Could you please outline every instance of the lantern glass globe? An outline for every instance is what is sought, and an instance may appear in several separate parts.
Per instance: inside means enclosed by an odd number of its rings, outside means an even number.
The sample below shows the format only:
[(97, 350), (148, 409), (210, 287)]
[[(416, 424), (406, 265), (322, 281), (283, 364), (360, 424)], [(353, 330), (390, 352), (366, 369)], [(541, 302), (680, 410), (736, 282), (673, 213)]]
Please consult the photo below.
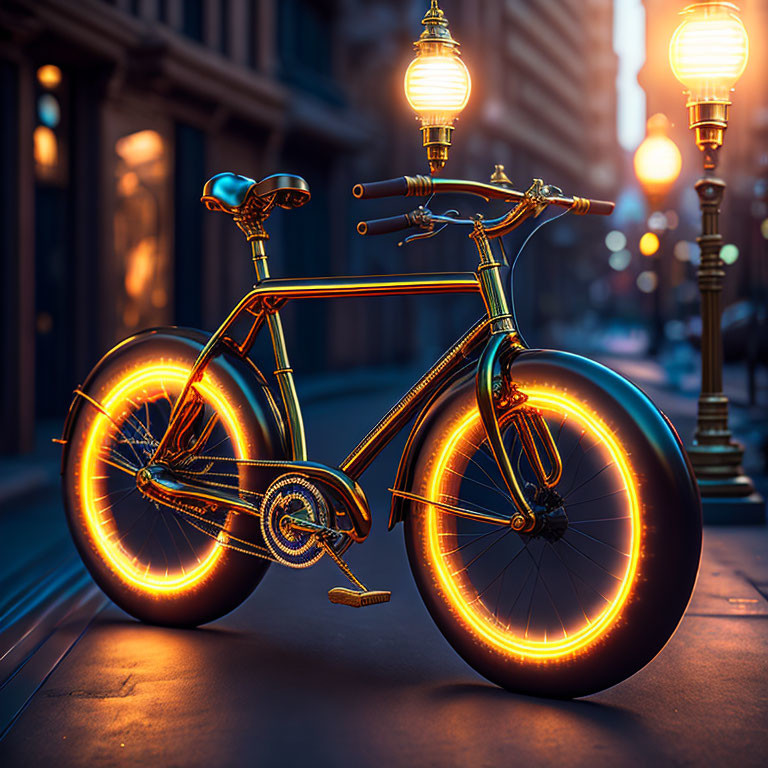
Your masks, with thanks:
[(471, 81), (468, 69), (460, 57), (451, 52), (434, 55), (424, 51), (412, 61), (405, 74), (404, 86), (407, 99), (411, 107), (421, 119), (423, 125), (441, 125), (450, 124), (459, 112), (463, 110), (467, 103), (471, 92)]
[(691, 5), (682, 12), (684, 18), (671, 39), (669, 51), (670, 64), (675, 75), (690, 94), (689, 103), (716, 102), (730, 102), (729, 94), (747, 65), (749, 46), (748, 37), (743, 24), (737, 15), (738, 7), (728, 2), (707, 2)]

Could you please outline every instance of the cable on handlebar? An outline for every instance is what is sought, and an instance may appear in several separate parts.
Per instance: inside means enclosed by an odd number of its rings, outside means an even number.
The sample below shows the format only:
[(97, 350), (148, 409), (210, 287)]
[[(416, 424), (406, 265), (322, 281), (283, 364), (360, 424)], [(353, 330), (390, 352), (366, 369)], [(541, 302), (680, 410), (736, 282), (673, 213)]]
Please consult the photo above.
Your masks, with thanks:
[(529, 346), (523, 335), (517, 320), (514, 295), (514, 271), (520, 257), (531, 238), (544, 226), (568, 214), (571, 210), (567, 209), (554, 216), (539, 223), (527, 236), (518, 250), (510, 266), (510, 301), (513, 325), (516, 331), (523, 344), (527, 347)]

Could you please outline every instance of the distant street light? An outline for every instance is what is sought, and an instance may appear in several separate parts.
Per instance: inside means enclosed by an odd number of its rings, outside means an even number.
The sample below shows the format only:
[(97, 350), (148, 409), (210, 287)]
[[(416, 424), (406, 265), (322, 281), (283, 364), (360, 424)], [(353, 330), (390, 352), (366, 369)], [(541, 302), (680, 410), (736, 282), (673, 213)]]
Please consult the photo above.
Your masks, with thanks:
[(430, 8), (422, 20), (425, 29), (414, 44), (417, 54), (406, 71), (404, 82), (405, 94), (409, 103), (421, 121), (424, 146), (427, 150), (431, 173), (436, 175), (443, 168), (447, 160), (454, 120), (467, 104), (471, 89), (471, 79), (466, 66), (460, 57), (457, 43), (451, 36), (446, 19), (436, 0), (432, 0)]
[[(681, 154), (676, 144), (668, 135), (670, 124), (666, 116), (660, 113), (652, 116), (647, 122), (647, 136), (637, 149), (634, 156), (634, 167), (636, 176), (645, 194), (649, 209), (649, 224), (654, 218), (663, 220), (666, 230), (667, 218), (659, 212), (671, 188), (679, 176), (682, 165)], [(653, 287), (649, 281), (645, 280), (646, 289), (637, 284), (646, 293), (653, 292), (653, 326), (649, 351), (655, 356), (660, 350), (663, 339), (663, 321), (662, 290), (664, 282), (662, 277), (664, 265), (659, 255), (661, 230), (659, 234), (647, 231), (640, 240), (639, 249), (644, 256), (659, 256)]]
[(647, 136), (637, 149), (634, 156), (634, 167), (636, 176), (649, 202), (651, 213), (660, 208), (664, 199), (680, 174), (682, 163), (681, 153), (674, 141), (668, 136), (670, 124), (666, 116), (660, 113), (652, 116), (647, 122)]
[(710, 174), (717, 166), (717, 150), (722, 146), (729, 115), (731, 90), (745, 69), (748, 56), (748, 37), (735, 5), (725, 2), (704, 2), (691, 5), (682, 12), (683, 20), (673, 35), (669, 50), (670, 63), (675, 75), (688, 91), (687, 105), (690, 128), (695, 131), (696, 144), (703, 153), (705, 176), (695, 183), (702, 214), (702, 235), (696, 239), (702, 249), (697, 277), (701, 296), (702, 337), (702, 380), (697, 426), (689, 453), (698, 481), (704, 504), (705, 522), (738, 524), (765, 522), (765, 502), (755, 491), (753, 483), (742, 471), (743, 447), (732, 439), (728, 424), (728, 398), (723, 394), (722, 375), (721, 292), (725, 266), (721, 257), (722, 237), (719, 231), (719, 214), (726, 183)]

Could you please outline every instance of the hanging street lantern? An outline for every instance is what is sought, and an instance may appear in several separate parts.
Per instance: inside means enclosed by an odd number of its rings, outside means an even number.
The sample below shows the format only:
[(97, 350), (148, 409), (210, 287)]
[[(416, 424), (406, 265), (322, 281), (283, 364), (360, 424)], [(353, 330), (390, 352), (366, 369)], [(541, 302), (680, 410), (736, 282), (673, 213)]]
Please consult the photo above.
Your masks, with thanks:
[(471, 79), (466, 66), (462, 60), (458, 48), (459, 44), (451, 36), (444, 13), (438, 6), (437, 0), (432, 0), (430, 8), (422, 20), (425, 29), (415, 43), (416, 55), (405, 73), (404, 87), (407, 100), (421, 122), (423, 139), (432, 175), (439, 173), (447, 161), (454, 121), (467, 104), (471, 89)]

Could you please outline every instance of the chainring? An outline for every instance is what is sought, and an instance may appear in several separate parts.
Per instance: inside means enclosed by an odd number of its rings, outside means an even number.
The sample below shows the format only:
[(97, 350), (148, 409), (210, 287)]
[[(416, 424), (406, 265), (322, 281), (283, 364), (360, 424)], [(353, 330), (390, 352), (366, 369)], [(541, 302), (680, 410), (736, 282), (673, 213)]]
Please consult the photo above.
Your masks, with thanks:
[(293, 568), (303, 568), (311, 566), (321, 558), (325, 551), (315, 534), (297, 531), (288, 527), (285, 520), (288, 516), (302, 517), (311, 522), (327, 527), (331, 527), (331, 516), (327, 502), (318, 488), (301, 476), (287, 476), (278, 480), (269, 487), (262, 501), (261, 510), (261, 528), (265, 543), (271, 554), (278, 562)]

